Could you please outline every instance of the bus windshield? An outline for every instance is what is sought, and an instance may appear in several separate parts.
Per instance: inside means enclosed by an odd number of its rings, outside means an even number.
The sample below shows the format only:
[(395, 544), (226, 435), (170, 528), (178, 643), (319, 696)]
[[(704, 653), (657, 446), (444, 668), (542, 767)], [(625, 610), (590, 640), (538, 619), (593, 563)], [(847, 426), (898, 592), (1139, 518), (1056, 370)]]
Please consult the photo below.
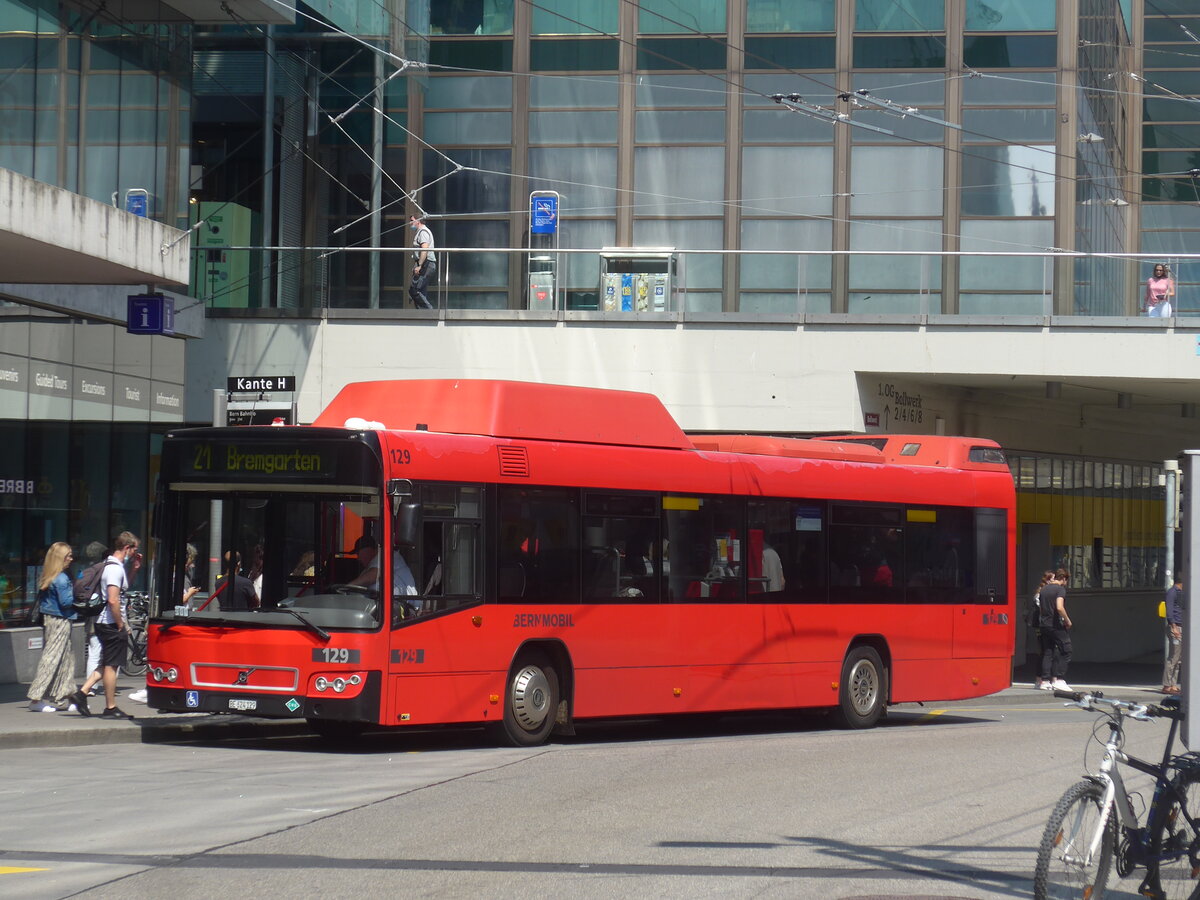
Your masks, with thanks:
[(386, 603), (381, 603), (381, 567), (374, 562), (386, 533), (380, 465), (374, 436), (308, 434), (301, 444), (292, 434), (273, 429), (199, 429), (169, 437), (164, 443), (162, 479), (164, 488), (160, 524), (160, 611), (164, 615), (237, 627), (264, 625), (326, 629), (376, 629), (387, 619)]
[(176, 586), (175, 608), (186, 607), (189, 619), (220, 618), (223, 624), (255, 625), (276, 619), (295, 626), (295, 618), (282, 610), (297, 611), (314, 624), (328, 628), (375, 628), (381, 623), (380, 570), (376, 563), (381, 508), (378, 493), (365, 488), (336, 494), (281, 493), (276, 486), (269, 492), (246, 489), (222, 492), (197, 490), (177, 495), (180, 531), (174, 545), (182, 550), (183, 570)]

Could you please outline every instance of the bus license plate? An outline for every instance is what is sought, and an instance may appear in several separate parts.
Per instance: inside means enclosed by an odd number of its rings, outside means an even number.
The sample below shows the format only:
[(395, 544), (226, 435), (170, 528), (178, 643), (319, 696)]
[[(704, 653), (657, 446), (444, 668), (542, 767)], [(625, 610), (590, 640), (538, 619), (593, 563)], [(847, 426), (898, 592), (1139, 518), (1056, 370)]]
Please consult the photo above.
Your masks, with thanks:
[(235, 699), (228, 700), (228, 706), (230, 710), (247, 711), (252, 711), (256, 709), (257, 705), (257, 701), (252, 699)]

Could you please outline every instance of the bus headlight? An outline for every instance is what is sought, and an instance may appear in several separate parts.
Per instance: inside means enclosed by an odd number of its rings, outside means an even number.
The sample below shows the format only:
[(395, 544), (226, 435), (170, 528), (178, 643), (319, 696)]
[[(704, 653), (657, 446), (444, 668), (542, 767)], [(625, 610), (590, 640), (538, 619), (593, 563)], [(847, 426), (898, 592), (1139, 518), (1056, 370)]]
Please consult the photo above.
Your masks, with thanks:
[(315, 681), (314, 686), (317, 691), (324, 692), (328, 687), (328, 680), (323, 676), (318, 676)]
[(339, 677), (334, 679), (333, 684), (332, 682), (333, 690), (337, 693), (343, 693), (347, 685), (345, 679)]
[(167, 682), (174, 683), (178, 680), (178, 672), (173, 666), (167, 670), (166, 675)]

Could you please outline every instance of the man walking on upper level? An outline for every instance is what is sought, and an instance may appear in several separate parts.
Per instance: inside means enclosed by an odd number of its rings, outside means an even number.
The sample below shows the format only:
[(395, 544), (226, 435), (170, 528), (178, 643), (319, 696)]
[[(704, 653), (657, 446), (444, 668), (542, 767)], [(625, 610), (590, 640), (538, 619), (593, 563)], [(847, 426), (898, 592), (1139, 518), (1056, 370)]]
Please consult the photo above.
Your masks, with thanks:
[(414, 250), (414, 265), (409, 290), (409, 295), (416, 308), (426, 309), (433, 308), (426, 294), (427, 286), (437, 282), (437, 265), (433, 236), (422, 215), (411, 215), (410, 226), (414, 232), (413, 244)]

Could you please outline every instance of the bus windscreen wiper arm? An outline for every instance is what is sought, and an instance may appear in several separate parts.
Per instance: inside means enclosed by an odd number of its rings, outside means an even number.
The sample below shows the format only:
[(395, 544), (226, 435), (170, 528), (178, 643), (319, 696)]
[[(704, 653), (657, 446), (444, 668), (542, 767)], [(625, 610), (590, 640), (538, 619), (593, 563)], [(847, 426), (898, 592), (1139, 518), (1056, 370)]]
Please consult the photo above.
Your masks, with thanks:
[(327, 642), (331, 639), (331, 635), (319, 626), (297, 611), (288, 607), (280, 606), (276, 606), (275, 610), (285, 612), (297, 618), (310, 630), (319, 637), (322, 641)]

